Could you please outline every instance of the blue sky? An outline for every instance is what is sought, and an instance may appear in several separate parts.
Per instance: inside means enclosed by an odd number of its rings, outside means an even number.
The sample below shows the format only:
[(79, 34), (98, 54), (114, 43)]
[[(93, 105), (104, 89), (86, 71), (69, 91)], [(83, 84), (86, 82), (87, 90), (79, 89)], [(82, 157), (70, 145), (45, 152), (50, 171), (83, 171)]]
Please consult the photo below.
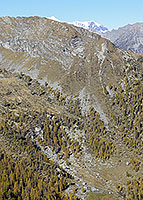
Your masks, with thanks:
[(62, 21), (66, 21), (70, 22), (78, 20), (83, 21), (93, 20), (104, 25), (105, 26), (110, 29), (119, 27), (130, 23), (143, 22), (143, 0), (0, 0), (0, 16), (43, 16), (47, 17), (54, 16)]

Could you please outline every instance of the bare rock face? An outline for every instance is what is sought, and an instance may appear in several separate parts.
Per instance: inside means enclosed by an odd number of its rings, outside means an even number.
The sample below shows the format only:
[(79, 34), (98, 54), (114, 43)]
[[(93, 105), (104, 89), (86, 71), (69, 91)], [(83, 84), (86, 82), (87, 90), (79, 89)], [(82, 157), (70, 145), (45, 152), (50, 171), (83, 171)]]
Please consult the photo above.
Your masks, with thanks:
[(110, 84), (111, 85), (117, 86), (120, 81), (120, 76), (123, 66), (128, 65), (137, 65), (135, 60), (130, 54), (119, 49), (109, 41), (94, 33), (88, 31), (82, 28), (76, 27), (72, 25), (51, 20), (46, 18), (34, 17), (19, 17), (15, 18), (7, 17), (1, 17), (0, 22), (1, 33), (0, 40), (0, 55), (1, 67), (6, 67), (12, 71), (21, 72), (21, 71), (29, 75), (33, 78), (38, 78), (42, 83), (47, 82), (54, 87), (58, 88), (68, 94), (77, 94), (82, 101), (84, 110), (88, 109), (90, 105), (94, 105), (97, 111), (101, 113), (102, 118), (107, 122), (104, 112), (104, 108), (106, 103), (105, 95), (105, 90), (108, 90)]
[(120, 28), (116, 30), (109, 31), (104, 34), (103, 33), (103, 38), (104, 37), (108, 39), (115, 44), (115, 45), (121, 49), (128, 50), (130, 50), (134, 52), (135, 53), (143, 53), (143, 23), (135, 23), (137, 24), (130, 25), (130, 24)]

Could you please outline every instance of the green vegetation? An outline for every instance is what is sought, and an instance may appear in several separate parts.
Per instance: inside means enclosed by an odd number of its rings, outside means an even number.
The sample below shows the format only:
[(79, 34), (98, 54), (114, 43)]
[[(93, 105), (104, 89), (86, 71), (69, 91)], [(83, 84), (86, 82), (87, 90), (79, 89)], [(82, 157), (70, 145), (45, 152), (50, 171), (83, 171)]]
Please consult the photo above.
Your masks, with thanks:
[(0, 186), (0, 199), (37, 199), (64, 199), (70, 199), (69, 195), (64, 195), (63, 191), (70, 185), (67, 181), (71, 177), (66, 173), (62, 170), (58, 171), (58, 167), (56, 163), (48, 160), (47, 157), (41, 154), (40, 151), (32, 147), (32, 144), (25, 145), (26, 141), (25, 140), (24, 144), (27, 152), (26, 158), (24, 157), (20, 159), (17, 156), (13, 157), (2, 149), (0, 149)]
[(89, 145), (91, 149), (92, 149), (95, 156), (103, 159), (109, 159), (109, 157), (113, 154), (114, 150), (114, 145), (110, 139), (109, 138), (110, 134), (111, 134), (106, 128), (104, 125), (103, 121), (101, 121), (100, 116), (95, 110), (92, 106), (89, 110), (88, 114), (87, 112), (86, 123), (86, 131), (87, 141), (89, 141)]
[[(143, 96), (143, 87), (142, 76), (136, 72), (133, 73), (132, 70), (127, 68), (123, 78), (123, 83), (116, 88), (110, 84), (109, 87), (114, 93), (113, 97), (110, 99), (111, 105), (111, 111), (108, 119), (112, 121), (108, 128), (101, 119), (99, 114), (92, 105), (88, 112), (83, 115), (80, 99), (76, 96), (65, 95), (59, 89), (54, 89), (47, 84), (42, 85), (37, 81), (22, 73), (18, 75), (16, 73), (11, 80), (13, 90), (1, 88), (0, 121), (0, 136), (4, 136), (14, 147), (16, 145), (17, 151), (9, 152), (5, 146), (0, 146), (0, 199), (14, 199), (18, 200), (27, 199), (62, 199), (78, 199), (77, 193), (78, 189), (74, 177), (67, 173), (56, 161), (48, 160), (47, 148), (57, 157), (57, 160), (64, 160), (67, 166), (71, 166), (70, 157), (72, 154), (77, 159), (83, 156), (82, 142), (84, 134), (85, 140), (84, 144), (93, 157), (103, 161), (107, 161), (113, 158), (120, 152), (118, 142), (122, 142), (122, 147), (127, 149), (131, 154), (128, 164), (133, 171), (129, 170), (125, 171), (127, 181), (121, 184), (117, 184), (117, 188), (118, 194), (127, 200), (137, 199), (141, 200), (143, 197), (142, 189), (143, 190), (141, 169), (142, 169), (143, 136), (142, 125), (143, 114), (142, 110)], [(20, 98), (16, 95), (22, 87), (28, 98)], [(83, 131), (82, 135), (77, 135), (75, 138), (70, 135), (70, 131)], [(4, 69), (0, 71), (8, 80), (12, 75)], [(83, 186), (80, 191), (84, 194), (88, 191)], [(118, 156), (119, 164), (122, 163), (122, 158)], [(16, 81), (19, 81), (19, 85), (15, 87)], [(104, 88), (104, 93), (109, 96)], [(138, 173), (138, 178), (133, 176)], [(69, 188), (70, 193), (65, 192)], [(99, 199), (103, 196), (99, 194)], [(107, 199), (111, 196), (106, 195)], [(37, 101), (38, 98), (42, 101)]]
[[(126, 69), (123, 69), (123, 81), (122, 86), (118, 87), (114, 97), (113, 96), (112, 102), (112, 106), (117, 108), (116, 109), (116, 114), (112, 115), (112, 121), (118, 128), (118, 132), (123, 143), (134, 156), (130, 160), (130, 164), (132, 165), (132, 169), (134, 169), (136, 173), (137, 172), (141, 169), (142, 169), (142, 164), (143, 142), (143, 131), (142, 127), (143, 111), (143, 78), (141, 74), (136, 71), (134, 67), (126, 67)], [(135, 199), (133, 200), (143, 199), (143, 192), (142, 194), (143, 188), (143, 178), (141, 174), (141, 176), (137, 178), (139, 179), (133, 178), (127, 181), (126, 186), (126, 190), (124, 187), (118, 186), (118, 190), (121, 195), (126, 197), (126, 200), (130, 200)], [(132, 177), (132, 175), (131, 174), (127, 172), (127, 177)]]

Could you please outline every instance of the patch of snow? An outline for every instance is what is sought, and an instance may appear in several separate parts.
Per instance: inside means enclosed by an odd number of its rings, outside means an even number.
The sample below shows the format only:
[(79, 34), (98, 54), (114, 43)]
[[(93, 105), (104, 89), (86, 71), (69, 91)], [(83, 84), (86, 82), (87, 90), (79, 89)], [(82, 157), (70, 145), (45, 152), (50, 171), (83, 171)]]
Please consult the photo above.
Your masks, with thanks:
[(109, 30), (107, 28), (100, 24), (94, 21), (87, 21), (83, 22), (77, 21), (75, 21), (69, 24), (73, 24), (74, 26), (81, 27), (88, 30), (93, 31), (97, 31), (103, 33), (107, 32)]
[(53, 16), (49, 17), (47, 17), (48, 19), (60, 22), (63, 22), (61, 21), (55, 17)]

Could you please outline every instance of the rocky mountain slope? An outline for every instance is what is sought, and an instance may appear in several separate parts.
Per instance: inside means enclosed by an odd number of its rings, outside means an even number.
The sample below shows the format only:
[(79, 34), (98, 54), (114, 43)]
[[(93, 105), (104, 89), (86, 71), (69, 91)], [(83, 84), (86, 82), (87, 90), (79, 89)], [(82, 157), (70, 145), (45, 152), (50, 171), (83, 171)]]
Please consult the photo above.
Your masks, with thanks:
[(143, 23), (137, 23), (135, 24), (130, 24), (123, 27), (118, 28), (120, 29), (114, 30), (114, 29), (105, 33), (103, 36), (110, 40), (112, 42), (118, 47), (121, 49), (128, 50), (130, 50), (134, 52), (135, 53), (143, 53)]
[(68, 94), (77, 94), (83, 102), (83, 111), (91, 105), (93, 105), (101, 114), (107, 123), (104, 113), (105, 97), (105, 90), (108, 90), (110, 84), (117, 85), (120, 80), (121, 69), (123, 65), (136, 64), (135, 59), (128, 53), (118, 49), (110, 42), (107, 40), (102, 38), (98, 35), (77, 27), (44, 18), (35, 17), (23, 18), (21, 17), (15, 18), (6, 17), (1, 19), (1, 36), (0, 40), (1, 46), (1, 66), (13, 71), (16, 72), (23, 72), (28, 74), (33, 78), (38, 78), (42, 83), (47, 82), (51, 85), (59, 88)]
[[(96, 34), (72, 25), (51, 20), (46, 18), (34, 17), (19, 17), (15, 18), (7, 17), (1, 17), (0, 22), (1, 33), (0, 40), (0, 115), (0, 161), (2, 166), (0, 179), (2, 180), (0, 198), (40, 199), (39, 194), (41, 194), (41, 199), (99, 199), (142, 199), (143, 161), (143, 132), (142, 125), (143, 109), (142, 105), (143, 95), (143, 63), (142, 54), (135, 55), (119, 49), (109, 41)], [(6, 167), (8, 162), (10, 162), (8, 170)], [(18, 166), (18, 162), (22, 164), (20, 169)], [(36, 179), (32, 174), (36, 172)], [(9, 169), (12, 169), (12, 174), (9, 173)], [(23, 172), (25, 167), (26, 173)]]
[(141, 23), (129, 24), (123, 27), (121, 27), (117, 29), (113, 29), (110, 31), (105, 27), (104, 26), (93, 21), (82, 22), (76, 21), (72, 23), (72, 24), (76, 26), (81, 27), (92, 32), (96, 33), (109, 40), (119, 48), (125, 50), (129, 50), (134, 52), (135, 53), (143, 53), (143, 23)]

